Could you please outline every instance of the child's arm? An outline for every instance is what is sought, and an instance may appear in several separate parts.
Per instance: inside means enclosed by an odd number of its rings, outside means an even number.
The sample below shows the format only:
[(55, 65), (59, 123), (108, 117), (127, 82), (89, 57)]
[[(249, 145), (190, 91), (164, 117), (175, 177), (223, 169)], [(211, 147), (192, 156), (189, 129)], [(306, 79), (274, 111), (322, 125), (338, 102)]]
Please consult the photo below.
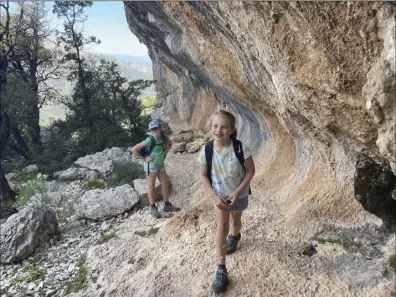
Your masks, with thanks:
[(149, 156), (145, 158), (141, 155), (138, 151), (146, 147), (146, 144), (143, 142), (140, 143), (136, 145), (131, 148), (131, 152), (132, 152), (134, 156), (146, 162), (149, 162), (153, 161), (153, 158)]
[(202, 183), (207, 194), (214, 200), (215, 204), (218, 208), (227, 209), (229, 209), (229, 206), (225, 203), (225, 199), (222, 197), (216, 194), (216, 193), (211, 186), (207, 175), (207, 165), (205, 164), (201, 164), (200, 167), (199, 176)]
[(255, 173), (255, 167), (254, 162), (252, 157), (251, 156), (245, 160), (246, 172), (246, 173), (241, 183), (232, 195), (231, 200), (232, 198), (232, 204), (231, 202), (230, 206), (233, 206), (236, 202), (239, 196), (239, 193), (243, 191), (250, 183)]

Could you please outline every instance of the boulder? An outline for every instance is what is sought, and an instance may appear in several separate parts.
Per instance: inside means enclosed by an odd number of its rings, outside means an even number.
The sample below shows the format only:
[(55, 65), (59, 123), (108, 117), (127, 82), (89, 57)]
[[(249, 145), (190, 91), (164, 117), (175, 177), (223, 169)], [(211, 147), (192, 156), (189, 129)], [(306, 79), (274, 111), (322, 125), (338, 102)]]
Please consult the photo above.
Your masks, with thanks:
[(78, 168), (72, 167), (63, 171), (55, 172), (53, 177), (60, 181), (71, 181), (79, 179), (83, 179), (88, 181), (92, 181), (98, 179), (100, 174), (96, 171), (85, 168)]
[[(148, 195), (147, 190), (147, 180), (145, 179), (137, 179), (133, 181), (134, 188), (138, 194), (140, 202), (145, 205), (149, 205)], [(155, 185), (155, 196), (157, 201), (161, 199), (162, 195), (161, 194), (161, 187), (160, 183), (157, 179)]]
[(122, 163), (132, 158), (122, 149), (117, 147), (113, 147), (113, 148), (102, 151), (92, 155), (89, 155), (79, 158), (74, 164), (79, 167), (86, 168), (92, 171), (96, 171), (105, 176), (109, 175), (113, 171), (114, 167), (114, 162)]
[(182, 142), (178, 143), (174, 143), (172, 146), (172, 151), (176, 153), (179, 152), (184, 152), (186, 148), (186, 144), (185, 142)]
[(56, 172), (53, 174), (54, 178), (60, 181), (68, 181), (75, 180), (79, 178), (79, 173), (78, 168), (68, 168), (67, 170), (61, 171)]
[(46, 243), (52, 236), (58, 232), (58, 223), (54, 212), (44, 207), (36, 207), (26, 207), (17, 213), (9, 217), (5, 223), (0, 226), (0, 245), (1, 263), (15, 263), (20, 262), (33, 254), (36, 248)]
[(113, 217), (123, 213), (129, 210), (139, 202), (139, 195), (130, 185), (126, 184), (115, 188), (107, 189), (96, 189), (85, 192), (76, 207), (76, 210), (79, 217), (95, 220), (103, 219)]
[(38, 168), (37, 165), (33, 164), (30, 165), (26, 167), (22, 170), (24, 174), (25, 173), (30, 174), (30, 173), (34, 173), (38, 172)]
[(194, 143), (190, 143), (186, 144), (186, 151), (189, 153), (193, 153), (198, 152), (201, 148), (201, 144), (200, 144), (196, 142), (192, 142)]
[(180, 132), (176, 135), (171, 136), (171, 139), (173, 143), (187, 142), (192, 140), (194, 137), (194, 132), (190, 130), (186, 130), (188, 131), (182, 131)]

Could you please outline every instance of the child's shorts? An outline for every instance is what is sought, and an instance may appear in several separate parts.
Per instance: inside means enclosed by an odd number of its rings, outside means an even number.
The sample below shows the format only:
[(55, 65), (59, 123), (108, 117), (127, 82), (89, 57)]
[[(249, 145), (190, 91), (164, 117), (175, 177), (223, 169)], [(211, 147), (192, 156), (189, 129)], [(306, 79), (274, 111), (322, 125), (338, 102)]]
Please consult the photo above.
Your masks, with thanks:
[[(240, 198), (239, 198), (235, 205), (231, 208), (231, 211), (236, 212), (241, 212), (247, 209), (248, 205), (248, 196)], [(215, 204), (214, 205), (216, 208)]]
[(157, 167), (151, 163), (144, 162), (144, 170), (146, 174), (148, 174), (154, 172), (161, 172), (165, 171), (165, 167), (164, 165), (160, 167)]
[(238, 199), (236, 203), (231, 209), (231, 211), (240, 212), (241, 212), (247, 209), (248, 205), (248, 195), (247, 197), (243, 197)]

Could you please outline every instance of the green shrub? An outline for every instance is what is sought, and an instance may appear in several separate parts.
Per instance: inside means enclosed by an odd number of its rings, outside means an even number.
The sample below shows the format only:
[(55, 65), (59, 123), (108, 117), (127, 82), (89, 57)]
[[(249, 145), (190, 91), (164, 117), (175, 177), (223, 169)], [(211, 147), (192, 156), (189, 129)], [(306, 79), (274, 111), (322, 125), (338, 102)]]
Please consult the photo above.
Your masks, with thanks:
[(47, 191), (47, 188), (43, 180), (33, 179), (19, 185), (17, 190), (18, 194), (16, 197), (16, 201), (15, 201), (13, 206), (18, 209), (22, 208), (23, 207), (28, 203), (29, 199), (35, 195), (40, 195)]
[(80, 261), (78, 267), (78, 272), (74, 278), (74, 279), (67, 283), (66, 288), (66, 292), (67, 294), (71, 293), (75, 293), (81, 290), (86, 288), (88, 285), (88, 270), (86, 266), (86, 258), (87, 257), (83, 256)]
[(390, 256), (389, 259), (389, 263), (392, 269), (396, 272), (396, 254), (394, 254)]
[(109, 234), (102, 233), (101, 236), (102, 236), (100, 240), (96, 243), (98, 244), (99, 244), (99, 245), (107, 242), (111, 239), (113, 238), (117, 238), (117, 236), (115, 232), (113, 232)]
[(54, 210), (55, 214), (56, 214), (57, 220), (60, 223), (67, 223), (67, 219), (74, 215), (76, 212), (75, 208), (75, 204), (72, 200), (68, 199), (62, 199), (59, 204)]
[(133, 184), (133, 180), (137, 179), (142, 178), (145, 176), (144, 170), (142, 165), (138, 163), (128, 160), (128, 161), (123, 163), (115, 162), (114, 167), (114, 173), (113, 177), (109, 180), (108, 185), (110, 187), (114, 187), (126, 184), (128, 184), (132, 185)]
[(93, 181), (89, 181), (85, 186), (85, 189), (88, 190), (99, 189), (103, 189), (105, 188), (105, 184), (103, 182), (99, 181), (95, 181), (97, 180)]
[(148, 237), (156, 234), (159, 230), (158, 228), (150, 228), (149, 230), (145, 231), (135, 231), (134, 234), (137, 235), (141, 236), (142, 237)]
[(353, 246), (356, 247), (360, 247), (362, 244), (359, 242), (353, 240), (345, 239), (347, 238), (338, 239), (328, 238), (324, 238), (318, 237), (316, 239), (319, 244), (331, 243), (335, 244), (339, 244), (343, 246), (345, 248), (349, 248)]
[(149, 108), (153, 107), (153, 106), (157, 101), (157, 97), (155, 96), (151, 97), (149, 96), (145, 96), (147, 97), (143, 98), (142, 103), (144, 107), (145, 108)]
[(43, 280), (45, 277), (46, 272), (45, 270), (40, 268), (35, 265), (29, 265), (24, 268), (25, 273), (26, 271), (26, 275), (25, 277), (27, 282), (33, 282), (37, 280)]

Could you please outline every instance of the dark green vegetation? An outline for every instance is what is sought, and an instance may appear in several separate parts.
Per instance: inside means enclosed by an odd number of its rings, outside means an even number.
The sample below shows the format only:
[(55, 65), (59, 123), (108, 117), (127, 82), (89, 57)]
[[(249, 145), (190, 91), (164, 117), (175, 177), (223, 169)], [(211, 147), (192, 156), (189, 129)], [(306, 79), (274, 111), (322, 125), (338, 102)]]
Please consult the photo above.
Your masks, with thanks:
[[(101, 42), (95, 37), (85, 36), (82, 29), (86, 20), (85, 10), (91, 6), (93, 2), (54, 2), (53, 11), (63, 23), (63, 29), (57, 32), (48, 26), (46, 6), (41, 2), (8, 3), (1, 2), (0, 59), (0, 88), (1, 110), (0, 117), (1, 173), (0, 200), (2, 208), (12, 212), (18, 191), (10, 187), (5, 174), (22, 168), (30, 164), (37, 164), (40, 172), (49, 174), (66, 168), (79, 157), (114, 146), (125, 147), (135, 143), (143, 138), (148, 119), (142, 112), (144, 108), (138, 99), (142, 91), (153, 83), (149, 80), (130, 81), (121, 75), (117, 63), (93, 58), (82, 54), (85, 45)], [(62, 104), (67, 107), (68, 112), (64, 120), (57, 120), (46, 127), (45, 132), (40, 125), (40, 109), (47, 103)], [(73, 82), (73, 88), (68, 96), (62, 95), (52, 82), (61, 79)]]

